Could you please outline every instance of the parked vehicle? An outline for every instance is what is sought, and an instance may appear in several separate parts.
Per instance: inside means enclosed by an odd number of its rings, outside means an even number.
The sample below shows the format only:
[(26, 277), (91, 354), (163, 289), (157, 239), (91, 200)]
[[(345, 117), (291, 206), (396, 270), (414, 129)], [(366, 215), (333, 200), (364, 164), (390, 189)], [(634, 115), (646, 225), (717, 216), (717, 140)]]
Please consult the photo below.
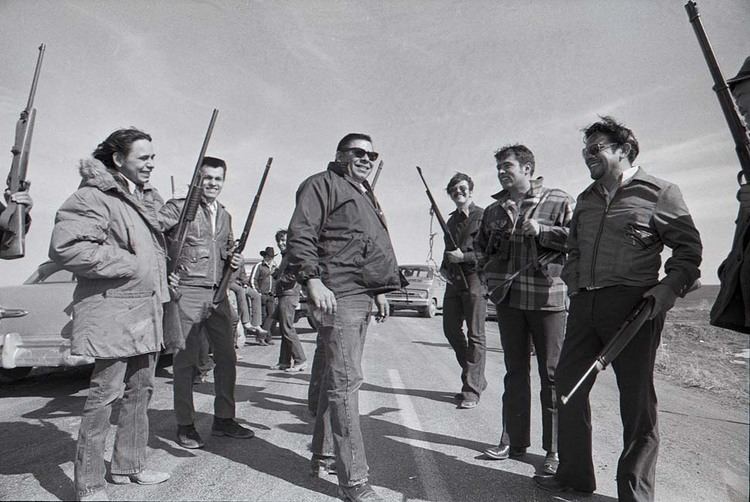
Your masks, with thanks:
[(446, 283), (445, 279), (441, 276), (434, 265), (426, 264), (417, 264), (413, 265), (400, 265), (400, 270), (410, 283), (406, 288), (385, 294), (392, 312), (399, 310), (417, 310), (421, 316), (430, 318), (435, 316), (438, 311), (442, 309)]
[(70, 307), (75, 286), (75, 278), (71, 272), (62, 269), (56, 264), (50, 261), (41, 264), (33, 274), (20, 286), (0, 287), (0, 306), (4, 309), (16, 308), (28, 313), (19, 317), (3, 318), (0, 322), (0, 384), (25, 377), (36, 366), (52, 367), (61, 366), (76, 366), (94, 363), (93, 358), (70, 355), (71, 322)]

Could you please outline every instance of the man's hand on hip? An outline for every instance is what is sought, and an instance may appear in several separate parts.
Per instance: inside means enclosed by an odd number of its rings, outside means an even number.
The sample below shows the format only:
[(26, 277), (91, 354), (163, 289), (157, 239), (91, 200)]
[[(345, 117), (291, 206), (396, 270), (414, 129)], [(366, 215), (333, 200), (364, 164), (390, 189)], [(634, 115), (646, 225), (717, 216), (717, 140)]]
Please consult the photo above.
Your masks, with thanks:
[(336, 299), (334, 293), (324, 285), (320, 279), (316, 278), (310, 278), (307, 282), (308, 303), (312, 305), (317, 309), (322, 311), (323, 313), (332, 314), (336, 314)]

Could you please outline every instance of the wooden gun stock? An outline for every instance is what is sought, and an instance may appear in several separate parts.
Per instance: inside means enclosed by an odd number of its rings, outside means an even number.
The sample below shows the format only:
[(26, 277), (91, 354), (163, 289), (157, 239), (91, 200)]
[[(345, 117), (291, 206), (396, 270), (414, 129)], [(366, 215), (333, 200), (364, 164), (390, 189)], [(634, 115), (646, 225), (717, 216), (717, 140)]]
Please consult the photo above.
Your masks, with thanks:
[[(35, 123), (36, 111), (33, 104), (46, 45), (41, 43), (35, 69), (29, 96), (26, 106), (22, 111), (16, 125), (15, 140), (11, 150), (13, 157), (11, 167), (7, 181), (8, 190), (11, 194), (26, 190), (28, 185), (26, 180), (32, 137)], [(10, 201), (0, 217), (0, 229), (2, 229), (2, 238), (0, 242), (0, 259), (14, 259), (23, 257), (25, 253), (25, 238), (27, 219), (27, 209), (25, 205)]]

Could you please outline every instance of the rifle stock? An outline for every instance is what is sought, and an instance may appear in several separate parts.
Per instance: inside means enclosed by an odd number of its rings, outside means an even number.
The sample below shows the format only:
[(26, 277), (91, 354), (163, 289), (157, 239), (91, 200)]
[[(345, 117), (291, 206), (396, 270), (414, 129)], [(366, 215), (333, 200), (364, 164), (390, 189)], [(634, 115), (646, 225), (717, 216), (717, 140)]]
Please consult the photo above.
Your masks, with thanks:
[(713, 88), (716, 93), (721, 108), (735, 144), (736, 153), (740, 162), (741, 170), (746, 182), (750, 181), (750, 137), (747, 129), (737, 113), (732, 95), (719, 67), (711, 46), (702, 24), (696, 3), (691, 0), (686, 3), (685, 7), (689, 20), (692, 25), (712, 77), (714, 84)]
[[(458, 246), (449, 230), (445, 221), (429, 188), (420, 167), (416, 166), (419, 175), (425, 187), (427, 195), (431, 205), (431, 207), (442, 229), (445, 236), (453, 250), (457, 249)], [(464, 287), (468, 289), (468, 282), (462, 269), (459, 263), (452, 264), (458, 271)]]
[[(233, 252), (236, 253), (242, 253), (246, 245), (259, 203), (261, 195), (273, 161), (273, 157), (269, 157), (266, 164), (260, 183), (244, 225), (242, 233)], [(222, 300), (225, 294), (233, 271), (231, 267), (230, 259), (228, 258), (224, 265), (221, 280), (218, 287), (214, 293), (213, 304), (218, 305)]]
[[(14, 145), (11, 150), (13, 157), (11, 167), (7, 181), (8, 190), (11, 194), (20, 191), (26, 190), (28, 185), (26, 179), (32, 138), (36, 115), (36, 110), (33, 105), (44, 53), (46, 46), (41, 43), (29, 96), (26, 106), (22, 111), (16, 125)], [(0, 258), (7, 259), (22, 258), (25, 254), (25, 236), (27, 213), (26, 205), (10, 201), (0, 217), (0, 226), (3, 230), (0, 245)]]
[(370, 183), (370, 186), (373, 191), (376, 185), (382, 170), (383, 166), (383, 162), (382, 160), (380, 161), (373, 179), (372, 183)]

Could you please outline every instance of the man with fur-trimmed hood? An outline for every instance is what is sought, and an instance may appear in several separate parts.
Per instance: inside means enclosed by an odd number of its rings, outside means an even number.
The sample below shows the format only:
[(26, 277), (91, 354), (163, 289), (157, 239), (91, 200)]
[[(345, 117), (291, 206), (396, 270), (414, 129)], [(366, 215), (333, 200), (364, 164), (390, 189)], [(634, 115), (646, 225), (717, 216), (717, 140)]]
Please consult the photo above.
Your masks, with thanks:
[(162, 198), (148, 183), (155, 164), (151, 136), (135, 128), (116, 130), (96, 148), (91, 159), (82, 160), (80, 164), (81, 183), (77, 191), (69, 197), (57, 212), (49, 250), (49, 258), (76, 275), (77, 282), (72, 305), (73, 328), (71, 352), (76, 355), (94, 357), (95, 364), (81, 422), (74, 465), (76, 497), (80, 500), (106, 500), (104, 451), (112, 404), (123, 394), (111, 464), (111, 480), (117, 484), (156, 484), (167, 480), (170, 474), (145, 468), (149, 425), (147, 411), (154, 385), (154, 373), (163, 338), (162, 317), (163, 303), (168, 301), (165, 242), (155, 214), (163, 203)]

